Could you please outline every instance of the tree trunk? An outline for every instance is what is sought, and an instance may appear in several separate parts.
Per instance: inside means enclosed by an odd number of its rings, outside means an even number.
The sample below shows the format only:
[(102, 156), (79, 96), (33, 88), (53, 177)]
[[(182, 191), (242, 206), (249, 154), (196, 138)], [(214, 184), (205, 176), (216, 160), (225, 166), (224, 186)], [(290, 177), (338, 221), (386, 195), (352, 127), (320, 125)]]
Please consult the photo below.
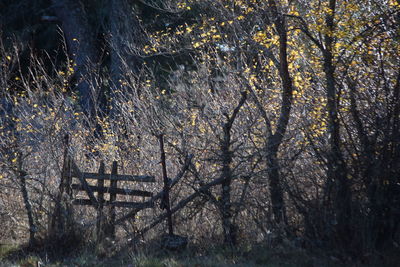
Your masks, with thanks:
[(58, 18), (62, 23), (61, 27), (63, 31), (69, 55), (72, 59), (76, 67), (74, 67), (74, 77), (79, 95), (79, 102), (83, 112), (89, 118), (93, 118), (96, 112), (94, 99), (95, 97), (93, 83), (90, 78), (89, 68), (96, 62), (96, 54), (97, 50), (95, 44), (95, 38), (93, 29), (91, 28), (87, 19), (88, 16), (83, 8), (83, 4), (75, 0), (53, 0), (54, 9)]
[(280, 114), (275, 133), (268, 137), (266, 149), (267, 161), (269, 180), (269, 184), (271, 195), (271, 200), (272, 208), (275, 220), (277, 223), (286, 222), (286, 215), (283, 192), (279, 170), (279, 164), (277, 158), (278, 151), (286, 131), (290, 116), (293, 96), (292, 97), (293, 87), (289, 71), (289, 66), (287, 52), (287, 33), (285, 17), (279, 12), (275, 0), (270, 0), (269, 4), (271, 12), (279, 37), (279, 73), (282, 84), (282, 101)]
[(223, 181), (221, 185), (221, 209), (222, 225), (224, 236), (224, 240), (225, 244), (234, 246), (236, 243), (236, 234), (235, 228), (237, 228), (233, 225), (232, 218), (231, 195), (232, 171), (230, 165), (232, 161), (232, 151), (230, 151), (231, 139), (231, 133), (230, 135), (231, 126), (229, 123), (225, 123), (223, 128), (224, 132), (223, 140), (221, 140), (222, 164), (222, 173)]
[(243, 92), (240, 100), (237, 106), (230, 117), (226, 113), (227, 120), (223, 126), (223, 136), (220, 142), (221, 155), (222, 163), (222, 169), (221, 178), (223, 179), (221, 185), (221, 192), (220, 209), (222, 220), (222, 225), (224, 236), (224, 240), (225, 244), (232, 246), (236, 246), (237, 240), (236, 236), (237, 228), (233, 221), (233, 214), (231, 200), (231, 185), (233, 177), (231, 166), (232, 161), (233, 157), (233, 153), (231, 150), (231, 132), (234, 121), (241, 108), (244, 104), (247, 98), (247, 93)]
[(334, 202), (337, 225), (337, 233), (339, 237), (346, 239), (349, 235), (349, 221), (351, 210), (350, 204), (351, 198), (351, 194), (348, 182), (347, 175), (346, 166), (340, 145), (340, 125), (338, 115), (338, 97), (335, 82), (335, 69), (333, 61), (334, 57), (332, 52), (334, 43), (333, 34), (335, 29), (334, 18), (335, 14), (336, 0), (329, 0), (329, 7), (331, 11), (326, 17), (326, 23), (328, 32), (325, 36), (325, 48), (323, 52), (323, 66), (326, 79), (327, 97), (328, 123), (329, 145), (330, 151), (328, 157), (328, 169), (327, 173), (328, 177), (328, 183), (332, 183), (334, 187)]
[(112, 85), (110, 89), (111, 107), (111, 114), (114, 115), (117, 113), (117, 106), (115, 101), (118, 97), (119, 94), (124, 93), (123, 84), (127, 78), (127, 74), (133, 75), (137, 75), (140, 70), (142, 62), (138, 54), (140, 50), (140, 45), (142, 42), (142, 38), (140, 23), (135, 12), (135, 6), (125, 0), (111, 0), (109, 4), (109, 39), (111, 62), (110, 68), (111, 82)]

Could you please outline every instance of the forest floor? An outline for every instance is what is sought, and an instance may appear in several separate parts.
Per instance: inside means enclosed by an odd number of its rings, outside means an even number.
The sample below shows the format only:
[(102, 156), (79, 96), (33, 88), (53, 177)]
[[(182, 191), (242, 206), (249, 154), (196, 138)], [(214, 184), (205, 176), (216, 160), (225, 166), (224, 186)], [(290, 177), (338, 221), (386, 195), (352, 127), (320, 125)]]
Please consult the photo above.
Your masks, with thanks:
[(301, 266), (320, 267), (353, 266), (399, 266), (399, 256), (384, 256), (377, 254), (367, 255), (355, 261), (348, 257), (343, 257), (331, 255), (321, 251), (308, 251), (298, 248), (278, 246), (274, 248), (269, 248), (264, 245), (260, 244), (252, 247), (245, 247), (233, 250), (220, 247), (196, 248), (190, 246), (183, 250), (178, 252), (173, 252), (160, 249), (153, 249), (149, 247), (134, 250), (130, 248), (112, 252), (89, 246), (79, 249), (72, 249), (68, 252), (64, 251), (62, 256), (59, 254), (51, 256), (48, 252), (40, 251), (33, 252), (16, 245), (0, 245), (0, 267), (18, 266), (25, 267), (30, 267), (47, 266), (51, 267), (62, 266), (110, 266), (115, 267), (119, 266), (134, 267), (134, 266), (153, 267), (213, 266), (265, 266), (269, 267), (278, 266), (294, 267)]

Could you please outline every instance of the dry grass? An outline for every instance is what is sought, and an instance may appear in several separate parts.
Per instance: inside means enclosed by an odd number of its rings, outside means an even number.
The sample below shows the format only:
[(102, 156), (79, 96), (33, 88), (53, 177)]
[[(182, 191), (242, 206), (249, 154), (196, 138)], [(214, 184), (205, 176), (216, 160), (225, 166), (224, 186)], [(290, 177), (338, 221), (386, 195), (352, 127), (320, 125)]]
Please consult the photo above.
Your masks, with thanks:
[(262, 266), (273, 267), (277, 266), (292, 267), (311, 267), (322, 266), (326, 267), (345, 266), (396, 266), (397, 261), (395, 254), (383, 256), (375, 255), (369, 255), (365, 257), (365, 261), (359, 261), (355, 262), (348, 258), (340, 258), (316, 251), (307, 251), (303, 249), (290, 247), (277, 247), (273, 248), (260, 244), (253, 247), (245, 247), (233, 250), (218, 246), (216, 247), (203, 248), (190, 246), (184, 250), (179, 252), (172, 252), (160, 249), (156, 246), (148, 244), (139, 250), (123, 249), (115, 254), (106, 256), (100, 255), (98, 250), (89, 245), (78, 252), (66, 257), (56, 258), (49, 258), (46, 253), (42, 252), (34, 254), (18, 251), (18, 247), (1, 245), (0, 266), (47, 266), (51, 267), (62, 266), (123, 266), (164, 267), (205, 266), (203, 267), (224, 266)]

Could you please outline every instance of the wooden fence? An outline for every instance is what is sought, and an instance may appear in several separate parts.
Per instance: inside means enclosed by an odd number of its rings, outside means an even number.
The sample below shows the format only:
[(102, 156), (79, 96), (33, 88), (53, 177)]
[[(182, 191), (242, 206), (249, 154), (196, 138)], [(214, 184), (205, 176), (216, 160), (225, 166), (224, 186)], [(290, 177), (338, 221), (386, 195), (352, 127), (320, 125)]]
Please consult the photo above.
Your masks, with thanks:
[[(181, 169), (172, 180), (167, 177), (166, 159), (164, 145), (163, 135), (159, 136), (161, 156), (161, 161), (164, 186), (162, 191), (156, 193), (130, 188), (131, 183), (155, 182), (155, 177), (143, 175), (124, 175), (118, 174), (118, 166), (116, 161), (112, 162), (111, 173), (105, 173), (105, 166), (104, 162), (100, 162), (100, 166), (98, 172), (94, 173), (90, 172), (82, 172), (69, 154), (69, 136), (65, 134), (64, 141), (64, 149), (63, 166), (60, 185), (55, 207), (50, 227), (50, 236), (58, 238), (64, 238), (72, 235), (69, 233), (75, 233), (75, 223), (73, 219), (73, 209), (71, 204), (78, 205), (89, 205), (95, 208), (97, 212), (96, 228), (97, 236), (97, 240), (101, 241), (103, 237), (115, 238), (115, 226), (122, 223), (128, 219), (133, 218), (140, 211), (147, 208), (153, 207), (155, 202), (160, 202), (160, 208), (166, 209), (166, 214), (162, 214), (140, 232), (144, 233), (167, 218), (168, 224), (168, 235), (174, 237), (173, 228), (172, 214), (183, 207), (203, 191), (198, 191), (179, 203), (171, 210), (169, 196), (171, 188), (177, 184), (192, 164), (191, 161), (194, 155), (187, 155), (184, 163)], [(132, 196), (141, 197), (142, 202), (126, 201), (122, 201), (118, 200), (118, 195)], [(129, 212), (116, 220), (115, 208), (130, 208)], [(79, 198), (75, 198), (77, 192), (84, 192), (85, 196), (78, 194)], [(124, 187), (117, 183), (124, 181)]]
[[(145, 202), (117, 201), (117, 195), (148, 197), (152, 197), (154, 193), (146, 191), (133, 189), (129, 188), (122, 188), (118, 187), (118, 181), (133, 182), (155, 182), (155, 176), (123, 175), (118, 174), (118, 166), (116, 160), (112, 164), (111, 173), (107, 174), (105, 172), (105, 163), (101, 161), (98, 173), (84, 172), (81, 171), (72, 159), (69, 159), (67, 163), (68, 167), (64, 169), (69, 173), (64, 177), (68, 177), (65, 182), (66, 190), (72, 196), (72, 190), (85, 192), (88, 198), (79, 198), (73, 199), (73, 205), (89, 205), (95, 207), (97, 211), (97, 230), (96, 230), (99, 240), (104, 235), (111, 237), (115, 237), (115, 233), (116, 207), (129, 208), (139, 208), (141, 209), (153, 207), (153, 202), (147, 201)], [(97, 181), (96, 185), (90, 185), (87, 180), (93, 180)], [(104, 207), (109, 205), (108, 214), (104, 214)], [(109, 181), (109, 186), (105, 186), (105, 181)]]

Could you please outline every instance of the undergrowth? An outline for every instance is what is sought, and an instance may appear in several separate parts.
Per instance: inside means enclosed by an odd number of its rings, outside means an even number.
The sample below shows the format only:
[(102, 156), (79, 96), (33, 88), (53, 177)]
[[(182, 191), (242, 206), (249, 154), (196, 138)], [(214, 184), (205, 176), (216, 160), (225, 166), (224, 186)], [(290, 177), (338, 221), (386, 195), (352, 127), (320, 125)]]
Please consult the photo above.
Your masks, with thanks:
[(106, 255), (94, 245), (89, 245), (73, 252), (69, 255), (65, 253), (58, 258), (51, 258), (44, 252), (30, 252), (23, 248), (11, 245), (1, 245), (0, 250), (0, 266), (21, 266), (26, 267), (35, 266), (47, 266), (51, 267), (64, 266), (119, 266), (164, 267), (205, 266), (203, 267), (224, 266), (262, 266), (273, 267), (277, 266), (292, 267), (324, 266), (328, 267), (345, 266), (396, 266), (397, 260), (388, 254), (385, 259), (383, 255), (373, 254), (366, 256), (364, 260), (360, 260), (354, 261), (350, 258), (342, 258), (320, 251), (310, 251), (299, 248), (278, 246), (274, 248), (269, 247), (262, 244), (233, 249), (220, 246), (198, 247), (190, 246), (181, 251), (175, 252), (164, 250), (153, 244), (148, 244), (139, 249), (128, 248), (122, 249), (110, 255)]

